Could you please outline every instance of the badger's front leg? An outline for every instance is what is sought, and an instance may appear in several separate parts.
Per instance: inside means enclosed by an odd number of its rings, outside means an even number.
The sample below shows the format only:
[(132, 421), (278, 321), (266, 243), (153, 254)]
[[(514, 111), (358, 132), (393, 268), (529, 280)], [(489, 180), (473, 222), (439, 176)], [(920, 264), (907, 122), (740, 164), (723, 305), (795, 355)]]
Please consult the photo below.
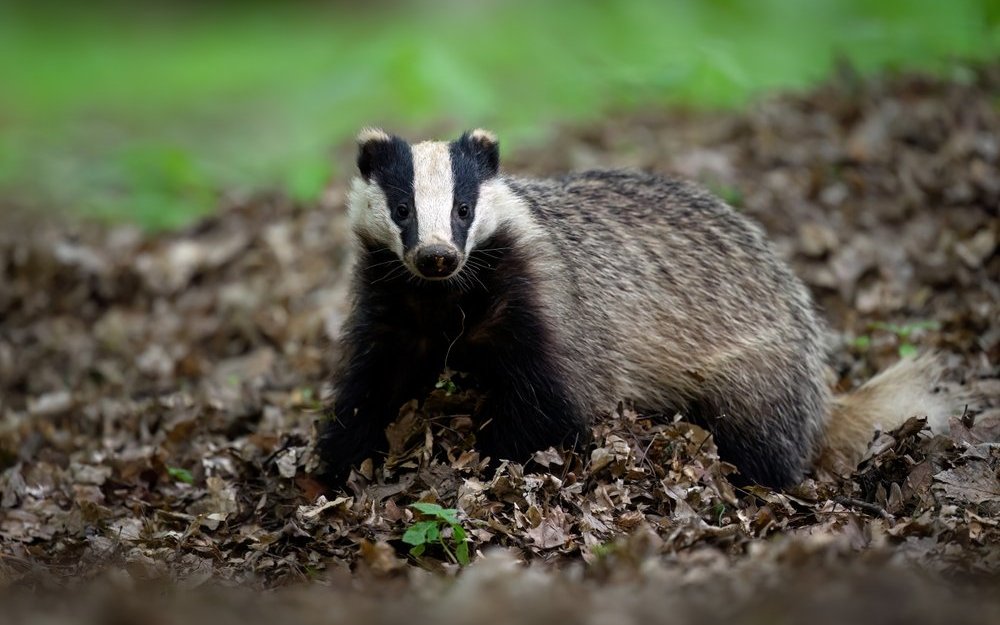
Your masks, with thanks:
[(478, 414), (480, 430), (477, 435), (477, 442), (481, 453), (495, 461), (505, 459), (521, 462), (528, 460), (535, 451), (561, 445), (571, 447), (583, 442), (589, 437), (584, 422), (568, 402), (560, 398), (541, 398), (530, 384), (498, 388), (490, 392)]
[(318, 475), (328, 483), (334, 485), (344, 482), (352, 467), (356, 467), (366, 458), (373, 457), (377, 465), (381, 461), (380, 454), (386, 450), (385, 428), (398, 416), (399, 409), (406, 401), (421, 397), (428, 380), (433, 381), (433, 367), (417, 355), (411, 355), (404, 345), (384, 334), (377, 339), (356, 333), (348, 333), (345, 349), (349, 355), (335, 384), (333, 404), (327, 418), (321, 425), (317, 445), (321, 465)]
[[(565, 374), (543, 327), (523, 314), (516, 316), (492, 333), (493, 340), (487, 351), (488, 356), (482, 364), (480, 379), (486, 381), (486, 396), (477, 414), (478, 426), (477, 443), (482, 454), (490, 456), (492, 460), (507, 459), (519, 462), (525, 461), (536, 451), (559, 445), (572, 446), (585, 441), (588, 437), (587, 422), (579, 403), (574, 400)], [(525, 309), (514, 309), (524, 313)]]

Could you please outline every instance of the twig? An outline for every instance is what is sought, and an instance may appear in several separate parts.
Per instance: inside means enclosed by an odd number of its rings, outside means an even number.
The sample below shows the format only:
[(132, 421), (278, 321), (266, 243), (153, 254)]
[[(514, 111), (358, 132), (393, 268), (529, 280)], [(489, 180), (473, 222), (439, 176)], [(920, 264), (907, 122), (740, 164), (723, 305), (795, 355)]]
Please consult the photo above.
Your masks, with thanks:
[(860, 509), (874, 516), (877, 516), (887, 520), (893, 520), (893, 516), (890, 514), (879, 505), (854, 498), (848, 497), (840, 496), (833, 499), (834, 502), (845, 507), (851, 507)]

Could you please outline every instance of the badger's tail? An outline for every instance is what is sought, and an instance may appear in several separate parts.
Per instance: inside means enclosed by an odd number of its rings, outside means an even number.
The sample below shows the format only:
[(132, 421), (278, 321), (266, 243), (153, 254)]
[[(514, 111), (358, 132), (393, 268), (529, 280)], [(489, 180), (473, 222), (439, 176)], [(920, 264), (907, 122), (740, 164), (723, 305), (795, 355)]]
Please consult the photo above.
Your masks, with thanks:
[(940, 389), (944, 369), (938, 357), (931, 352), (913, 358), (905, 358), (878, 374), (854, 391), (834, 398), (830, 417), (817, 463), (818, 467), (841, 474), (850, 473), (862, 458), (876, 430), (885, 431), (894, 429), (911, 417), (925, 417), (933, 432), (947, 431), (949, 417), (962, 414), (967, 398)]

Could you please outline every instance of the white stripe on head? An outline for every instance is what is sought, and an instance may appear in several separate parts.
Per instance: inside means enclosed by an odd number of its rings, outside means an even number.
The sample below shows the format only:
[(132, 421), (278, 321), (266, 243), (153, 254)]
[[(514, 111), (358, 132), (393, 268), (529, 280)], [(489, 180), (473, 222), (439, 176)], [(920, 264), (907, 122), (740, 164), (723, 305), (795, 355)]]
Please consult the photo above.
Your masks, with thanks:
[(403, 257), (403, 247), (400, 237), (400, 229), (392, 220), (386, 201), (385, 195), (377, 183), (370, 183), (357, 176), (352, 182), (348, 198), (348, 208), (349, 222), (353, 231), (357, 234), (384, 244), (395, 252), (398, 256)]
[(453, 196), (453, 178), (450, 154), (448, 144), (443, 142), (424, 142), (412, 146), (414, 177), (414, 198), (417, 217), (419, 244), (436, 243), (452, 244), (452, 231), (451, 227)]

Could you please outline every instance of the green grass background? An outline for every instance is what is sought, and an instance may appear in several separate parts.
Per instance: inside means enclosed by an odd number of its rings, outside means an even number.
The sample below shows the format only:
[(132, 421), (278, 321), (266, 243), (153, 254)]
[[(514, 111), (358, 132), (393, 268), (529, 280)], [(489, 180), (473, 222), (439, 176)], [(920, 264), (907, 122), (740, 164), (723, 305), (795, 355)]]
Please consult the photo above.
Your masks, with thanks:
[(992, 59), (1000, 53), (1000, 2), (993, 0), (648, 0), (588, 2), (582, 0), (397, 3), (383, 2), (256, 2), (143, 4), (5, 4), (0, 7), (0, 206), (69, 211), (95, 217), (133, 221), (150, 228), (176, 227), (212, 210), (222, 193), (277, 188), (305, 202), (314, 199), (335, 170), (353, 165), (331, 159), (331, 148), (368, 123), (399, 128), (488, 126), (500, 132), (506, 144), (545, 140), (554, 120), (591, 120), (610, 108), (680, 104), (701, 107), (736, 107), (762, 91), (805, 87), (827, 77), (838, 58), (847, 59), (862, 72), (909, 67), (952, 72), (956, 61)]

